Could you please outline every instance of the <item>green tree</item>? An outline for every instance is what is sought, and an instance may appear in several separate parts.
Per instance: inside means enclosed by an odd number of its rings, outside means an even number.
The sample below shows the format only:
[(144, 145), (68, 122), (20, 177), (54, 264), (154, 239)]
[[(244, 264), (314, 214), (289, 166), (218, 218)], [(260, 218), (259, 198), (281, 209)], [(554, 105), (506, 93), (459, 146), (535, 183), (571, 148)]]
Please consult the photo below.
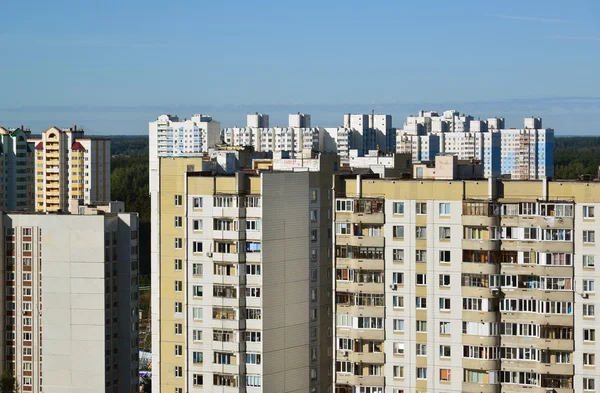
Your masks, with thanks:
[(19, 386), (16, 378), (10, 370), (5, 370), (0, 377), (0, 393), (15, 393), (19, 391)]

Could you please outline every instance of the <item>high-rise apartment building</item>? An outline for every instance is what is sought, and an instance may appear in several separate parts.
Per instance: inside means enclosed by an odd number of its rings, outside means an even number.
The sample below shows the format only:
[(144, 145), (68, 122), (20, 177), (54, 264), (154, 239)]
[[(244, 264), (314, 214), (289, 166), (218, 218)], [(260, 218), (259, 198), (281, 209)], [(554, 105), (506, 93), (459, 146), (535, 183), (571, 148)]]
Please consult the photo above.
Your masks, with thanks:
[(334, 182), (335, 201), (334, 222), (335, 234), (334, 291), (335, 311), (334, 384), (336, 393), (475, 392), (557, 392), (564, 393), (596, 391), (600, 344), (597, 339), (598, 319), (594, 309), (599, 306), (594, 284), (600, 277), (596, 263), (600, 249), (595, 234), (599, 228), (595, 211), (600, 205), (600, 185), (588, 182), (514, 181), (491, 179), (487, 181), (374, 179), (340, 175)]
[(159, 158), (157, 186), (152, 192), (152, 308), (153, 392), (183, 393), (194, 392), (327, 392), (332, 380), (331, 344), (332, 340), (331, 275), (332, 254), (331, 211), (331, 188), (333, 175), (339, 168), (338, 156), (323, 156), (298, 159), (258, 160), (252, 164), (261, 170), (239, 170), (234, 174), (217, 175), (207, 170), (207, 161), (201, 157)]
[(110, 140), (103, 138), (89, 138), (84, 136), (84, 131), (76, 127), (60, 129), (56, 127), (52, 127), (42, 132), (41, 138), (29, 138), (35, 147), (35, 193), (35, 210), (51, 212), (67, 211), (72, 199), (80, 200), (85, 204), (110, 201)]
[(0, 127), (0, 208), (4, 210), (17, 210), (24, 211), (33, 209), (33, 167), (34, 157), (32, 144), (27, 142), (31, 131), (20, 128), (8, 128)]
[(0, 255), (2, 262), (0, 272), (5, 279), (2, 315), (4, 322), (0, 327), (0, 333), (3, 339), (4, 369), (13, 371), (20, 388), (19, 392), (74, 393), (138, 392), (138, 281), (137, 214), (119, 213), (106, 213), (91, 215), (16, 213), (3, 212), (0, 216)]
[(397, 134), (397, 153), (412, 152), (414, 160), (432, 161), (437, 153), (456, 153), (461, 160), (480, 160), (483, 164), (485, 177), (496, 177), (504, 174), (518, 180), (541, 179), (554, 176), (554, 130), (542, 128), (542, 118), (525, 118), (523, 129), (506, 129), (504, 118), (491, 118), (484, 121), (474, 120), (472, 116), (459, 114), (455, 111), (445, 111), (441, 116), (435, 112), (419, 111), (419, 116), (409, 116), (403, 130)]

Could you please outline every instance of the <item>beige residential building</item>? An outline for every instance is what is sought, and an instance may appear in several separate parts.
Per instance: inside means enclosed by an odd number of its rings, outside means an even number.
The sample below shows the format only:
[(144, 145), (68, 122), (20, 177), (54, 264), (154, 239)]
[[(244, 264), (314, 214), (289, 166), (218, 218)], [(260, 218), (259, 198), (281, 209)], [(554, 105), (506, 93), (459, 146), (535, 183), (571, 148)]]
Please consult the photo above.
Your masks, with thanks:
[(0, 217), (0, 258), (2, 262), (0, 273), (4, 278), (4, 300), (0, 309), (5, 322), (0, 327), (3, 355), (2, 369), (13, 371), (22, 392), (69, 393), (117, 393), (138, 392), (138, 218), (136, 213), (111, 213), (96, 205), (97, 214), (80, 215), (1, 212)]
[(595, 311), (599, 304), (594, 284), (600, 277), (596, 263), (600, 247), (595, 235), (600, 228), (595, 212), (600, 206), (600, 183), (574, 182), (475, 180), (378, 179), (344, 176), (335, 179), (334, 240), (335, 255), (333, 284), (336, 317), (334, 323), (334, 388), (336, 393), (491, 392), (571, 393), (595, 391), (600, 381), (597, 362), (600, 346), (597, 336), (598, 320)]
[(62, 129), (52, 127), (42, 132), (42, 138), (30, 139), (35, 145), (35, 211), (67, 212), (71, 199), (83, 200), (83, 204), (110, 201), (110, 140), (101, 138), (85, 138), (84, 131), (75, 127)]
[(331, 344), (332, 340), (331, 275), (331, 187), (333, 175), (339, 168), (338, 156), (322, 156), (293, 160), (258, 160), (254, 170), (239, 170), (234, 174), (215, 175), (206, 171), (207, 159), (199, 157), (158, 158), (157, 173), (152, 191), (154, 239), (152, 253), (152, 276), (153, 392), (173, 393), (210, 392), (321, 393), (331, 388), (332, 372)]
[(0, 127), (0, 209), (5, 210), (11, 210), (28, 211), (33, 209), (33, 166), (34, 156), (32, 143), (28, 143), (28, 139), (30, 134), (30, 130), (21, 128), (8, 128)]

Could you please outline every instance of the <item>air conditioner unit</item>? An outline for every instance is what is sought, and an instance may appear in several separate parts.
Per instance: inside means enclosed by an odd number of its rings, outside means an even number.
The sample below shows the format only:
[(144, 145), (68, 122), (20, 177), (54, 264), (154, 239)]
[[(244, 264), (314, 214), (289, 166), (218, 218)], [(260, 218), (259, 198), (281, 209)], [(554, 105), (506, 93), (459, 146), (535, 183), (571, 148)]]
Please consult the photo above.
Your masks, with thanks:
[(397, 285), (396, 284), (392, 284), (391, 286), (390, 284), (390, 289), (395, 290), (397, 289)]
[(213, 253), (212, 255), (212, 252), (207, 252), (206, 255), (208, 257), (212, 257)]

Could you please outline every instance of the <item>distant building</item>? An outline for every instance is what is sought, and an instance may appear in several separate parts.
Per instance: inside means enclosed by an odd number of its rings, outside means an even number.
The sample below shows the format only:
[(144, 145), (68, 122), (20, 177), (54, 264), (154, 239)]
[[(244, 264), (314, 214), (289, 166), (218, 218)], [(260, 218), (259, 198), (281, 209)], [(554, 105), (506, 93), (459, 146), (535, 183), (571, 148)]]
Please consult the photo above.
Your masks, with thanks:
[(42, 138), (30, 138), (35, 147), (35, 211), (55, 212), (68, 210), (71, 199), (81, 200), (85, 205), (95, 201), (110, 201), (110, 158), (110, 140), (105, 138), (90, 138), (84, 136), (84, 131), (76, 127), (60, 129), (54, 126), (42, 132)]
[(0, 127), (0, 209), (16, 211), (29, 211), (33, 209), (34, 203), (34, 172), (34, 156), (32, 143), (28, 142), (30, 131), (20, 128), (8, 128)]
[(436, 112), (419, 111), (418, 116), (409, 116), (402, 130), (397, 135), (397, 152), (412, 152), (414, 161), (433, 160), (438, 153), (448, 153), (457, 154), (459, 160), (478, 160), (482, 162), (485, 177), (496, 177), (504, 175), (517, 180), (540, 179), (554, 176), (554, 130), (542, 128), (542, 118), (525, 118), (523, 129), (506, 129), (504, 118), (492, 118), (485, 120), (474, 120), (472, 116), (459, 114), (453, 111), (445, 111), (441, 116)]

